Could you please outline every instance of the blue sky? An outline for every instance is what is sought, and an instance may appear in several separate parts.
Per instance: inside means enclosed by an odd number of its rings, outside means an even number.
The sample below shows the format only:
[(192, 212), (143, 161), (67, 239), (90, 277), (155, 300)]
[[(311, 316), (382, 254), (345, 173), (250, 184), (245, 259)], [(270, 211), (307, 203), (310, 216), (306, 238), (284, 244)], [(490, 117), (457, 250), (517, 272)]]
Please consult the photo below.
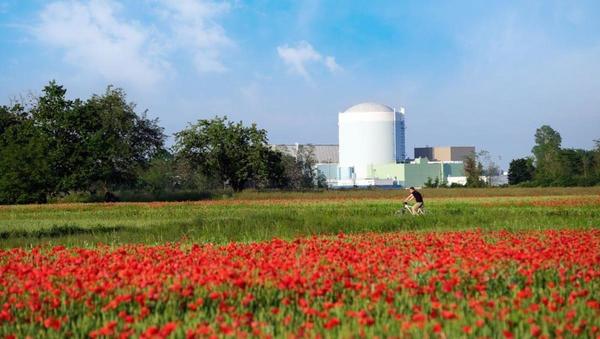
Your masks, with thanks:
[(124, 89), (141, 110), (148, 109), (149, 116), (158, 117), (169, 134), (198, 119), (224, 115), (266, 128), (273, 143), (337, 143), (337, 112), (362, 101), (375, 101), (406, 109), (408, 154), (412, 156), (412, 147), (427, 145), (472, 145), (489, 151), (505, 167), (512, 158), (530, 155), (535, 129), (545, 123), (560, 131), (565, 147), (591, 148), (593, 139), (600, 139), (600, 1), (316, 1), (209, 1), (205, 0), (75, 1), (0, 0), (0, 103), (30, 92), (37, 93), (52, 78), (65, 85), (74, 98), (102, 92), (109, 83)]

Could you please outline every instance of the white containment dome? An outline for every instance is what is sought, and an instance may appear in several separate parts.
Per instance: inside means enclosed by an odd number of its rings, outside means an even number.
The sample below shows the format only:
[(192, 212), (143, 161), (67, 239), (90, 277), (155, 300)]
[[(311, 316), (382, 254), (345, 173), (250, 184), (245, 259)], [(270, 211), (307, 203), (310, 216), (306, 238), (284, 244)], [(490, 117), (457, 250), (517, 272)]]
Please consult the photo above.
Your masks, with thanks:
[(352, 167), (354, 168), (354, 178), (361, 179), (370, 177), (369, 170), (372, 165), (405, 162), (405, 132), (404, 109), (397, 110), (385, 105), (374, 103), (362, 103), (351, 107), (338, 115), (339, 137), (339, 165), (342, 170)]

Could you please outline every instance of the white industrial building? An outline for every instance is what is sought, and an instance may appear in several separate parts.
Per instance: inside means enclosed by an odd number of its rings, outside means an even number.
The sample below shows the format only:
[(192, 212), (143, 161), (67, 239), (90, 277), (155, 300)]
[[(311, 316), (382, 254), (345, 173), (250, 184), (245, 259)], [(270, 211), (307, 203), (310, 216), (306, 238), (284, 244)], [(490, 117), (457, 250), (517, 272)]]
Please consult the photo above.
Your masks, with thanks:
[(368, 170), (370, 166), (391, 163), (403, 163), (406, 157), (405, 148), (405, 132), (404, 107), (397, 110), (388, 106), (376, 103), (367, 102), (353, 106), (338, 114), (339, 142), (339, 174), (340, 180), (361, 180), (368, 177)]

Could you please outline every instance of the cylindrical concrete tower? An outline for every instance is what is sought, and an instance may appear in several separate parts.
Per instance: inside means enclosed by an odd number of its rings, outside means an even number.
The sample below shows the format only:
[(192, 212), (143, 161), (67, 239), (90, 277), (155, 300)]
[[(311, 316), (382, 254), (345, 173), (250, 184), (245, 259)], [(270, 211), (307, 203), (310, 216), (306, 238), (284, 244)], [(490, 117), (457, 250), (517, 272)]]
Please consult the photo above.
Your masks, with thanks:
[(356, 180), (370, 177), (369, 170), (371, 165), (401, 162), (405, 161), (405, 138), (404, 109), (397, 110), (385, 105), (374, 103), (361, 103), (339, 113), (338, 119), (339, 133), (339, 165), (341, 169), (353, 167)]

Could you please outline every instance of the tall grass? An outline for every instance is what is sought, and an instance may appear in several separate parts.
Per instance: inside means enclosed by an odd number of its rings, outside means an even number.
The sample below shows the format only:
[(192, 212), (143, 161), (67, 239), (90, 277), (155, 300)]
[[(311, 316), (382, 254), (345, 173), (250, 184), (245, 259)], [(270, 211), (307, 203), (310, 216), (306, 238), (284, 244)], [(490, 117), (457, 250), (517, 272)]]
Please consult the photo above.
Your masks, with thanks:
[[(441, 198), (426, 201), (428, 215), (419, 218), (408, 215), (397, 217), (394, 212), (401, 207), (399, 199), (324, 199), (312, 200), (278, 199), (236, 200), (181, 203), (146, 203), (84, 204), (10, 206), (0, 207), (0, 247), (24, 247), (42, 244), (92, 246), (100, 242), (108, 244), (135, 243), (157, 244), (176, 241), (224, 243), (234, 241), (248, 242), (270, 239), (274, 237), (288, 239), (303, 236), (343, 233), (434, 230), (493, 229), (519, 230), (524, 229), (566, 228), (587, 228), (600, 226), (600, 199), (596, 194), (586, 196), (478, 198)], [(533, 202), (546, 202), (540, 205)]]
[[(228, 190), (167, 192), (155, 194), (147, 192), (125, 191), (115, 192), (120, 202), (179, 201), (218, 200), (228, 199), (241, 200), (317, 200), (377, 199), (394, 199), (406, 196), (408, 191), (400, 189), (363, 188), (361, 189), (326, 190), (289, 191), (273, 190), (260, 191), (251, 190), (235, 193)], [(477, 197), (498, 197), (553, 196), (576, 195), (600, 195), (600, 186), (595, 187), (535, 187), (531, 188), (519, 187), (473, 188), (425, 188), (420, 191), (428, 198), (454, 198)], [(84, 202), (89, 203), (103, 202), (103, 195), (92, 196), (88, 193), (74, 193), (63, 197), (50, 199), (50, 202), (55, 204)]]
[[(457, 198), (480, 197), (517, 197), (540, 196), (564, 196), (568, 195), (575, 196), (600, 195), (600, 186), (593, 187), (505, 187), (483, 188), (427, 188), (419, 189), (425, 197), (432, 198)], [(286, 199), (392, 199), (406, 196), (409, 193), (404, 189), (362, 188), (364, 189), (351, 189), (297, 192), (298, 191), (258, 191), (248, 190), (235, 194), (235, 198), (251, 200)]]

